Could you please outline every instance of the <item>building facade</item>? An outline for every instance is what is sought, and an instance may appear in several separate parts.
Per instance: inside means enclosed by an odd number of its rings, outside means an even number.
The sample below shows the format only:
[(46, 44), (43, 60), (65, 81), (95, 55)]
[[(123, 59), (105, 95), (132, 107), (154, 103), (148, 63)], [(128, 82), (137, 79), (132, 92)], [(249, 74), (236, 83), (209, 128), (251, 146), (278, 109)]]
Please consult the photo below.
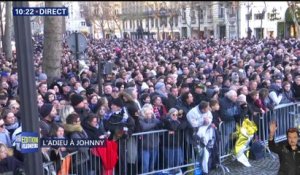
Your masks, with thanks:
[[(125, 37), (136, 38), (153, 38), (157, 39), (178, 38), (207, 38), (207, 37), (236, 39), (237, 38), (247, 37), (249, 27), (251, 31), (251, 35), (257, 38), (276, 37), (295, 37), (296, 31), (293, 22), (287, 13), (288, 5), (286, 1), (195, 1), (178, 1), (174, 2), (170, 1), (125, 1), (121, 2), (115, 1), (99, 2), (63, 2), (63, 5), (69, 8), (69, 16), (64, 18), (63, 27), (65, 31), (73, 32), (78, 31), (91, 34), (96, 38), (109, 38), (116, 37), (121, 38)], [(33, 33), (43, 33), (43, 17), (31, 17), (31, 25)], [(44, 2), (30, 2), (31, 6), (40, 7), (44, 7)], [(91, 18), (87, 17), (85, 11), (89, 12)], [(88, 7), (87, 11), (84, 7)]]
[(288, 7), (287, 1), (241, 1), (239, 4), (240, 12), (240, 37), (247, 37), (248, 26), (250, 27), (252, 36), (259, 38), (281, 37), (288, 36), (293, 37), (292, 28), (290, 32), (289, 26), (285, 24), (286, 19), (285, 18)]
[(124, 34), (132, 37), (136, 36), (139, 31), (143, 31), (144, 37), (148, 37), (151, 36), (157, 39), (176, 38), (178, 37), (183, 38), (200, 38), (213, 36), (217, 38), (222, 38), (224, 37), (233, 38), (237, 37), (238, 29), (236, 8), (232, 8), (233, 6), (238, 4), (233, 1), (226, 2), (214, 1), (196, 1), (190, 2), (180, 1), (174, 2), (168, 1), (160, 2), (156, 1), (154, 2), (122, 2), (122, 17)]

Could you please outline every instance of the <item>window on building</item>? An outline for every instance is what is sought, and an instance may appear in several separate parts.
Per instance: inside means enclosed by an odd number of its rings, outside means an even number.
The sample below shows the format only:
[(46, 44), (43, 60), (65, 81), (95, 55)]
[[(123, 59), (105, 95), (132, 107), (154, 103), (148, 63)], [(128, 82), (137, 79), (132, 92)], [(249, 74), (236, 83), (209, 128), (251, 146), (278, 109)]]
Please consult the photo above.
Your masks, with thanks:
[(183, 16), (182, 14), (182, 20), (186, 20), (186, 8), (184, 8), (186, 7), (182, 8), (182, 12)]
[(81, 26), (86, 26), (86, 22), (82, 21), (81, 24)]
[(219, 10), (218, 17), (220, 18), (224, 18), (224, 12), (225, 10), (223, 4), (220, 4), (219, 6)]
[(158, 19), (156, 17), (155, 22), (155, 27), (158, 27)]
[(129, 20), (130, 26), (131, 29), (132, 27), (132, 20)]
[(196, 17), (195, 10), (193, 9), (191, 9), (191, 23), (194, 24), (196, 23)]
[(212, 13), (213, 15), (212, 10), (212, 6), (209, 6), (207, 17), (208, 19), (212, 19)]
[(246, 20), (252, 20), (252, 14), (251, 13), (249, 14), (244, 15), (246, 16)]
[(178, 16), (173, 17), (175, 18), (175, 26), (178, 27)]
[(84, 16), (84, 14), (82, 10), (80, 13), (80, 17), (83, 18)]
[(151, 26), (153, 29), (154, 25), (154, 18), (151, 18)]
[(265, 14), (259, 13), (255, 14), (254, 15), (254, 19), (257, 20), (264, 19), (265, 18)]

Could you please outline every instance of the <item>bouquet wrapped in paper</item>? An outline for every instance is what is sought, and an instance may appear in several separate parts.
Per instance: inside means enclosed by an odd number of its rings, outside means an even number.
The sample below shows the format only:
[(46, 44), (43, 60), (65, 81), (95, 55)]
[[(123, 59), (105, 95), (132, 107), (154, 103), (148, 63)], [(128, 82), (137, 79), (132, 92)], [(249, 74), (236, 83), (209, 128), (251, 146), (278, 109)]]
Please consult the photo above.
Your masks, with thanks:
[(237, 160), (247, 167), (249, 167), (251, 166), (248, 160), (248, 157), (249, 153), (247, 150), (247, 155), (246, 157), (245, 152), (254, 135), (257, 130), (257, 127), (255, 123), (247, 118), (243, 120), (242, 125), (243, 126), (237, 126), (237, 130), (236, 133), (237, 139), (234, 148), (234, 154), (237, 158)]

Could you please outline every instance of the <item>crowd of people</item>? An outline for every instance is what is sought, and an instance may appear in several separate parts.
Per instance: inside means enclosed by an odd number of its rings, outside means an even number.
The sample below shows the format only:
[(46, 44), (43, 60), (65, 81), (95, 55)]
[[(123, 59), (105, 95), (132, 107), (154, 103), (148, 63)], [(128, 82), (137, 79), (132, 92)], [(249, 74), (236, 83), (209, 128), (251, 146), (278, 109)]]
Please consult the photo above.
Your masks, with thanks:
[[(43, 37), (35, 39), (34, 48), (34, 58), (37, 93), (37, 104), (39, 108), (40, 137), (55, 138), (99, 138), (104, 136), (119, 143), (120, 174), (133, 174), (149, 172), (157, 168), (158, 156), (161, 147), (165, 147), (163, 157), (170, 167), (182, 165), (190, 153), (183, 149), (182, 142), (190, 148), (197, 135), (210, 154), (218, 151), (211, 151), (217, 148), (217, 132), (207, 132), (207, 128), (216, 131), (220, 122), (234, 121), (239, 122), (247, 116), (256, 121), (257, 116), (273, 109), (276, 105), (295, 102), (300, 100), (300, 41), (293, 39), (244, 39), (234, 40), (209, 38), (205, 39), (164, 40), (162, 41), (142, 39), (138, 40), (122, 39), (100, 40), (88, 38), (88, 47), (85, 52), (87, 65), (79, 62), (64, 43), (61, 61), (62, 68), (61, 77), (57, 77), (53, 82), (47, 82), (47, 76), (42, 69)], [(14, 149), (14, 156), (0, 156), (0, 173), (6, 171), (4, 161), (18, 165), (23, 161), (22, 154), (18, 153), (18, 147), (15, 143), (17, 136), (22, 132), (22, 128), (19, 98), (16, 55), (9, 61), (2, 52), (1, 56), (1, 70), (0, 105), (1, 110), (0, 127), (0, 141), (4, 144), (0, 148)], [(82, 154), (76, 162), (77, 165), (91, 164), (92, 157), (88, 154), (89, 148), (76, 148), (70, 149), (62, 147), (60, 148), (43, 148), (44, 161), (56, 161), (59, 153), (66, 153), (72, 151), (78, 151)], [(166, 137), (143, 135), (140, 139), (144, 141), (136, 150), (129, 150), (125, 144), (129, 142), (133, 144), (138, 142), (130, 137), (133, 133), (148, 132), (161, 129), (167, 129)], [(103, 85), (103, 92), (99, 92), (98, 83), (98, 64), (99, 60), (113, 63), (112, 71), (104, 72)], [(203, 159), (202, 167), (206, 174), (217, 162), (217, 155), (211, 154)], [(88, 169), (84, 166), (76, 166), (82, 174), (88, 174)], [(141, 172), (135, 172), (136, 160), (143, 166)], [(212, 158), (216, 161), (207, 161)], [(170, 149), (169, 144), (174, 145)]]

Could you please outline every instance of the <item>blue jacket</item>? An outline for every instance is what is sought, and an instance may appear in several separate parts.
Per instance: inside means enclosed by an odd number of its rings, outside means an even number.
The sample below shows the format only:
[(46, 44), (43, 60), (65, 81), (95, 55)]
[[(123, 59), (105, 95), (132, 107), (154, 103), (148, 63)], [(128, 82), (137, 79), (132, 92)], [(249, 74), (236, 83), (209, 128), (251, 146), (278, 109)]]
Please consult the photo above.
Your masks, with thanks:
[(226, 97), (223, 97), (220, 101), (220, 106), (221, 116), (223, 121), (234, 121), (236, 117), (237, 118), (240, 118), (241, 112), (241, 107), (237, 103), (232, 101)]

